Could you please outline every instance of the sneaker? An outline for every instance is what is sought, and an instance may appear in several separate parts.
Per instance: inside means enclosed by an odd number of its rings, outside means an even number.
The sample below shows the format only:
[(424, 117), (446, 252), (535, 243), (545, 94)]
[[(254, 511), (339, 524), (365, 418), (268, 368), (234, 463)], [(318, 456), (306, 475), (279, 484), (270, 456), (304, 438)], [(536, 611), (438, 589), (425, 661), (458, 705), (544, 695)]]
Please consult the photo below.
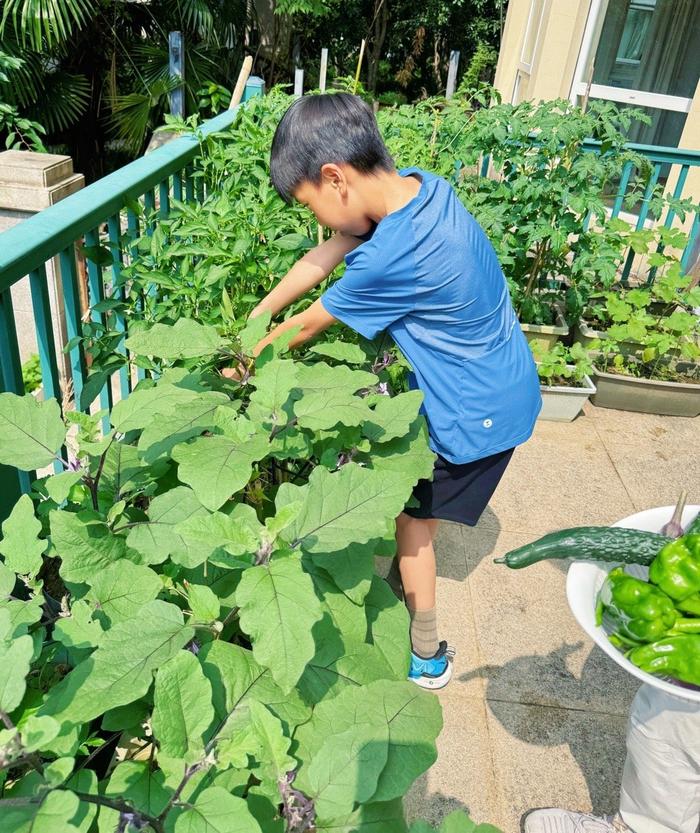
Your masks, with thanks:
[(597, 816), (587, 813), (575, 812), (554, 808), (529, 811), (523, 818), (523, 833), (633, 833), (618, 814), (610, 816)]
[(450, 648), (445, 641), (441, 641), (438, 650), (431, 658), (425, 659), (411, 651), (411, 663), (408, 678), (423, 688), (430, 689), (440, 689), (446, 686), (452, 677), (452, 660), (454, 656), (454, 649)]

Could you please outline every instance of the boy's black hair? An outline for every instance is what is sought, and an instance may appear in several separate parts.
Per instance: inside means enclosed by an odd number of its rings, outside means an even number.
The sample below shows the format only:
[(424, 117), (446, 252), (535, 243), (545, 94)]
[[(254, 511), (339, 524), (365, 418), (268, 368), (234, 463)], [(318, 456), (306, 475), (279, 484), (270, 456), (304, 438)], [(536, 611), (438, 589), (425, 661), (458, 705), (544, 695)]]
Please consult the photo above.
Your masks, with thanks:
[(306, 181), (318, 185), (321, 180), (321, 167), (326, 163), (349, 164), (363, 173), (370, 174), (378, 170), (393, 171), (394, 163), (382, 139), (372, 110), (360, 97), (346, 93), (333, 93), (304, 96), (295, 101), (287, 110), (278, 124), (272, 143), (270, 166), (272, 185), (286, 203), (292, 202), (294, 191)]

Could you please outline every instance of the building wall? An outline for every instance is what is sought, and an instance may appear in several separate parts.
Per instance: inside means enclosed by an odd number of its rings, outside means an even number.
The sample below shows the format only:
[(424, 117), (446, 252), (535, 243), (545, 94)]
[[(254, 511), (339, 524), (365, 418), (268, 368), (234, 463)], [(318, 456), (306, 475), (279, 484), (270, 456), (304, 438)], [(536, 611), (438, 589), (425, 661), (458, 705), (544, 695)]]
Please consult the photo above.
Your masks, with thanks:
[(494, 85), (500, 90), (505, 101), (512, 101), (517, 77), (521, 75), (516, 100), (530, 99), (535, 100), (563, 97), (568, 98), (591, 0), (544, 0), (542, 20), (530, 70), (521, 63), (521, 55), (530, 13), (531, 0), (510, 0)]

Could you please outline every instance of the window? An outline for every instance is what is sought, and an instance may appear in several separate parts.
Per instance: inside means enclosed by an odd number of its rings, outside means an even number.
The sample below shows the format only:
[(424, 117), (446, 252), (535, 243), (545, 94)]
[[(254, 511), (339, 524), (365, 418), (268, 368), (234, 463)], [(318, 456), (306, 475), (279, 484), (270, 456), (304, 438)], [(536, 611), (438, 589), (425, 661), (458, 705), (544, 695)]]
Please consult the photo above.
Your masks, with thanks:
[(540, 31), (544, 7), (545, 0), (531, 0), (530, 12), (521, 54), (521, 62), (528, 71), (530, 71), (536, 49)]
[(630, 4), (619, 46), (616, 61), (626, 63), (639, 64), (644, 53), (644, 49), (652, 20), (656, 0), (634, 0)]

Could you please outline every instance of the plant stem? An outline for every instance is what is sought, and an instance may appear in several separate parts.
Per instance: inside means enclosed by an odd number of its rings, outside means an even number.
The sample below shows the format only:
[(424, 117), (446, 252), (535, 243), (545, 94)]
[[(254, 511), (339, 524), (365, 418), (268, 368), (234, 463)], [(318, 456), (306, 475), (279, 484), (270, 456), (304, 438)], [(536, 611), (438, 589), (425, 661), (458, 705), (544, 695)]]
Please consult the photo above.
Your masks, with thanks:
[(130, 804), (120, 799), (110, 799), (100, 795), (96, 795), (74, 791), (75, 795), (82, 801), (100, 806), (104, 806), (122, 813), (127, 813), (136, 815), (147, 821), (153, 828), (156, 833), (164, 833), (164, 827), (162, 823), (161, 817), (155, 817), (137, 810)]

